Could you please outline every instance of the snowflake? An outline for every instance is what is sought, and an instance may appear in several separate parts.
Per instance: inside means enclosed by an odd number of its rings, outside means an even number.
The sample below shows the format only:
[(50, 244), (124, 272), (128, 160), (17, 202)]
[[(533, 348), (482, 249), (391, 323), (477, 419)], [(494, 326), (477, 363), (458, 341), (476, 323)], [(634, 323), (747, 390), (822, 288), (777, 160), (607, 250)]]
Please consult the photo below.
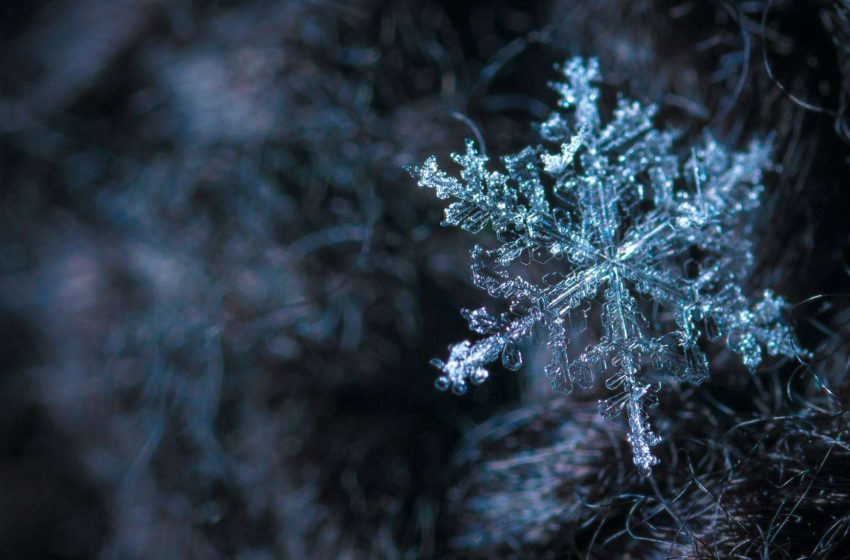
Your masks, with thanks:
[[(770, 165), (770, 142), (753, 141), (745, 152), (731, 152), (707, 135), (681, 165), (673, 149), (675, 132), (654, 130), (651, 121), (657, 109), (621, 97), (609, 123), (603, 127), (598, 107), (598, 62), (574, 58), (560, 69), (566, 81), (552, 85), (560, 97), (560, 109), (538, 127), (544, 142), (561, 146), (553, 154), (541, 145), (501, 158), (507, 173), (486, 170), (488, 159), (467, 140), (466, 153), (451, 156), (461, 169), (461, 181), (441, 171), (434, 156), (412, 170), (420, 186), (433, 188), (440, 199), (452, 199), (443, 223), (477, 233), (490, 224), (501, 245), (490, 251), (476, 245), (471, 252), (473, 283), (491, 296), (509, 301), (509, 311), (496, 316), (483, 309), (461, 311), (472, 331), (484, 337), (451, 345), (448, 361), (432, 361), (442, 371), (436, 386), (460, 394), (489, 377), (485, 366), (500, 357), (507, 370), (522, 367), (521, 342), (544, 340), (553, 357), (545, 369), (555, 387), (568, 393), (575, 384), (588, 389), (601, 374), (614, 396), (599, 403), (605, 418), (626, 411), (635, 464), (645, 476), (658, 461), (650, 449), (661, 440), (650, 428), (645, 408), (656, 405), (660, 380), (676, 378), (696, 385), (708, 377), (708, 361), (699, 344), (704, 340), (726, 343), (751, 370), (761, 362), (764, 349), (769, 355), (800, 356), (792, 330), (781, 317), (787, 302), (767, 290), (756, 301), (745, 295), (743, 287), (754, 261), (747, 215), (760, 205), (762, 172)], [(600, 300), (601, 337), (574, 357), (567, 328), (588, 315), (588, 302)], [(527, 265), (525, 277), (511, 275), (515, 261)], [(538, 278), (531, 277), (542, 268), (556, 269)]]

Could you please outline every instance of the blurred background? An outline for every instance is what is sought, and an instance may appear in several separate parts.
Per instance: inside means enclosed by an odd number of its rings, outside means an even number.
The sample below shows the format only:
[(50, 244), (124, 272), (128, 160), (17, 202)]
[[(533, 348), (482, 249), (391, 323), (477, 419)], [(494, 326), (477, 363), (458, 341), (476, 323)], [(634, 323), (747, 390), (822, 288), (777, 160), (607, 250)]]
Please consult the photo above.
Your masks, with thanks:
[[(846, 1), (738, 0), (356, 1), (58, 0), (3, 3), (0, 15), (0, 558), (347, 558), (832, 558), (846, 558), (850, 520), (850, 451), (847, 447), (848, 280), (850, 125), (850, 5)], [(429, 360), (468, 335), (458, 309), (488, 303), (468, 279), (469, 234), (439, 228), (441, 205), (403, 170), (435, 153), (442, 162), (479, 130), (493, 155), (537, 142), (533, 127), (554, 106), (553, 65), (575, 55), (600, 57), (607, 100), (619, 92), (660, 106), (659, 124), (682, 129), (684, 147), (705, 128), (738, 149), (756, 135), (775, 133), (777, 169), (768, 177), (766, 202), (756, 220), (759, 266), (751, 288), (771, 286), (795, 305), (790, 313), (804, 345), (816, 353), (810, 365), (771, 363), (752, 376), (724, 352), (714, 352), (712, 381), (700, 388), (671, 387), (652, 417), (665, 441), (655, 479), (640, 479), (628, 459), (622, 422), (602, 422), (595, 414), (596, 391), (562, 397), (550, 390), (533, 358), (520, 373), (501, 371), (462, 399), (435, 391)]]

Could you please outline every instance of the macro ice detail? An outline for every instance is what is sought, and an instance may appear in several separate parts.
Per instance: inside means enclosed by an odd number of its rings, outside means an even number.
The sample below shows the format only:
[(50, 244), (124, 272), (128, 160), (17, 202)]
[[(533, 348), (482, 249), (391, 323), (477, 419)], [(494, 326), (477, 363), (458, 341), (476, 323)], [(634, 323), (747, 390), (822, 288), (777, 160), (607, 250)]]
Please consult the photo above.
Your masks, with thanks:
[[(620, 97), (609, 123), (603, 125), (598, 105), (598, 61), (574, 58), (560, 68), (565, 81), (554, 84), (560, 108), (538, 127), (544, 144), (501, 158), (505, 171), (487, 170), (489, 158), (467, 140), (465, 153), (451, 156), (461, 169), (460, 180), (442, 171), (433, 156), (411, 170), (421, 187), (433, 188), (439, 198), (451, 200), (442, 223), (478, 233), (490, 225), (500, 244), (492, 250), (476, 245), (471, 252), (473, 283), (493, 297), (508, 301), (508, 311), (495, 315), (484, 309), (462, 310), (471, 330), (482, 338), (451, 345), (448, 359), (432, 361), (441, 371), (437, 386), (460, 394), (489, 377), (486, 365), (500, 358), (507, 369), (518, 370), (523, 362), (520, 345), (529, 339), (547, 346), (552, 358), (545, 370), (556, 388), (568, 393), (576, 385), (589, 389), (600, 376), (613, 396), (600, 402), (600, 413), (609, 418), (626, 411), (635, 466), (646, 476), (658, 461), (650, 449), (661, 440), (650, 428), (646, 408), (657, 405), (660, 383), (673, 378), (698, 385), (709, 373), (708, 359), (699, 345), (705, 340), (727, 345), (751, 370), (760, 364), (764, 354), (792, 357), (801, 354), (792, 331), (781, 315), (787, 302), (767, 289), (753, 298), (744, 289), (753, 265), (751, 213), (761, 205), (763, 171), (771, 165), (771, 142), (754, 140), (743, 152), (730, 151), (707, 134), (681, 161), (674, 149), (675, 131), (656, 131), (651, 122), (657, 108)], [(600, 337), (578, 352), (572, 326), (581, 323), (595, 308), (601, 324)]]

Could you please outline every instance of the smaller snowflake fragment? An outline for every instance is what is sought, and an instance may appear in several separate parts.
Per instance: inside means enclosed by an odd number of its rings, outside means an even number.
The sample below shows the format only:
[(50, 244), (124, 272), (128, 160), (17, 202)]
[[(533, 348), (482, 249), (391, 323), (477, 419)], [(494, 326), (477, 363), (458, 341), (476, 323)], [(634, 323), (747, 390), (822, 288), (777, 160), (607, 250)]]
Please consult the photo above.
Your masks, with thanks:
[[(489, 377), (485, 366), (501, 357), (504, 366), (514, 371), (522, 366), (521, 343), (526, 340), (544, 341), (553, 356), (546, 370), (555, 387), (568, 393), (575, 384), (588, 389), (601, 374), (614, 396), (600, 403), (600, 410), (607, 418), (626, 411), (635, 464), (645, 476), (657, 462), (650, 449), (660, 441), (648, 425), (645, 408), (657, 403), (658, 380), (672, 377), (698, 384), (708, 377), (708, 360), (699, 345), (701, 339), (723, 342), (751, 369), (759, 365), (766, 350), (769, 355), (793, 356), (801, 354), (792, 332), (781, 316), (786, 301), (767, 290), (754, 300), (742, 290), (753, 263), (747, 215), (760, 205), (762, 171), (770, 165), (770, 142), (753, 141), (745, 152), (730, 152), (708, 135), (682, 165), (673, 150), (675, 133), (653, 129), (654, 107), (621, 98), (610, 122), (602, 125), (597, 103), (598, 62), (574, 58), (561, 68), (565, 81), (554, 85), (562, 108), (538, 127), (544, 142), (556, 146), (552, 153), (540, 145), (502, 158), (505, 172), (487, 170), (488, 159), (467, 140), (466, 153), (452, 156), (461, 169), (460, 181), (440, 170), (433, 156), (413, 170), (420, 186), (435, 189), (438, 198), (451, 200), (442, 223), (477, 233), (489, 225), (501, 244), (491, 251), (475, 245), (471, 253), (473, 283), (493, 297), (508, 301), (509, 311), (496, 316), (483, 309), (462, 311), (472, 330), (483, 338), (453, 344), (447, 361), (432, 361), (442, 372), (436, 386), (459, 393)], [(586, 303), (601, 299), (601, 338), (571, 358), (567, 327), (587, 313)], [(553, 271), (537, 280), (510, 274), (514, 262), (544, 264)]]

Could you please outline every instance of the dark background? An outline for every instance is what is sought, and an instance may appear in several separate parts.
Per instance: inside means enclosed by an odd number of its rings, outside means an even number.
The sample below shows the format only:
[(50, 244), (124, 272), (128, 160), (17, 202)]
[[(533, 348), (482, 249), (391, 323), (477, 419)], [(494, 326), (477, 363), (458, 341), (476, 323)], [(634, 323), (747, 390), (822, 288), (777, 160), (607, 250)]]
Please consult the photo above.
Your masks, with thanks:
[[(850, 516), (850, 453), (846, 446), (848, 304), (848, 96), (850, 92), (850, 6), (846, 2), (585, 0), (532, 2), (320, 1), (59, 0), (51, 2), (5, 2), (0, 16), (0, 558), (205, 558), (658, 557), (842, 558)], [(796, 306), (789, 312), (804, 345), (816, 353), (808, 369), (772, 362), (752, 376), (721, 352), (713, 360), (713, 380), (703, 388), (671, 388), (654, 417), (665, 440), (655, 479), (640, 479), (622, 452), (623, 425), (595, 417), (592, 392), (564, 399), (547, 390), (532, 359), (520, 375), (501, 371), (462, 399), (436, 392), (428, 360), (469, 335), (457, 309), (487, 302), (468, 282), (468, 234), (439, 228), (440, 202), (418, 188), (403, 168), (435, 153), (443, 162), (479, 129), (493, 155), (537, 142), (531, 123), (544, 119), (554, 102), (552, 65), (574, 55), (599, 56), (607, 103), (619, 92), (660, 106), (659, 124), (683, 129), (683, 147), (706, 128), (737, 149), (756, 135), (777, 135), (776, 170), (768, 176), (766, 202), (756, 217), (758, 268), (751, 288), (771, 286)], [(504, 470), (499, 460), (537, 456), (533, 466)]]

